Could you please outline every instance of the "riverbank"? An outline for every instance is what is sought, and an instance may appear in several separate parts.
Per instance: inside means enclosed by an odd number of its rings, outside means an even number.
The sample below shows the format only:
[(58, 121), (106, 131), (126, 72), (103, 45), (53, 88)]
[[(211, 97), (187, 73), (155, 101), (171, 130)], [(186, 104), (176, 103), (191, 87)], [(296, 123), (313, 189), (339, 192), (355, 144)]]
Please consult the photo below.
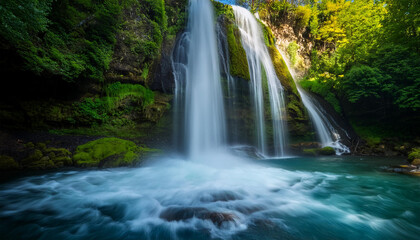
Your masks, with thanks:
[[(143, 160), (153, 155), (162, 154), (171, 150), (171, 135), (161, 129), (157, 128), (154, 132), (147, 137), (126, 139), (103, 136), (73, 135), (59, 134), (42, 131), (16, 131), (4, 130), (0, 131), (0, 170), (1, 174), (0, 181), (5, 181), (22, 176), (40, 175), (58, 171), (65, 171), (69, 170), (82, 171), (88, 169), (95, 169), (121, 167), (132, 167), (141, 164)], [(382, 164), (381, 159), (384, 157), (388, 159), (395, 159), (395, 163), (386, 166), (383, 171), (390, 171), (403, 174), (420, 175), (420, 170), (417, 165), (412, 165), (411, 162), (418, 165), (418, 155), (412, 154), (409, 159), (401, 153), (397, 156), (394, 152), (390, 155), (379, 155), (378, 165)], [(332, 154), (325, 154), (322, 150), (315, 147), (317, 143), (307, 144), (301, 143), (299, 147), (293, 146), (297, 156), (311, 156), (334, 155)], [(361, 155), (356, 153), (352, 156), (369, 157), (371, 156)], [(378, 152), (381, 153), (386, 153), (390, 151)], [(375, 156), (378, 157), (377, 151)]]

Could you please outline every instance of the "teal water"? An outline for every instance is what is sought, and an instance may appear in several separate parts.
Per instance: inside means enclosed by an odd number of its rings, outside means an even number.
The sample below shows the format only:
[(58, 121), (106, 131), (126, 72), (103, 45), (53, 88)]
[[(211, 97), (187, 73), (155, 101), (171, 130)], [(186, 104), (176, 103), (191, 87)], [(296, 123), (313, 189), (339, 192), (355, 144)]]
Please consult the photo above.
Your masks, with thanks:
[[(4, 239), (418, 239), (420, 235), (420, 178), (387, 172), (384, 167), (401, 163), (394, 159), (349, 157), (297, 158), (258, 160), (224, 154), (204, 157), (195, 162), (171, 158), (155, 161), (140, 168), (87, 171), (71, 171), (21, 178), (0, 185), (0, 236)], [(213, 160), (211, 165), (203, 164)], [(223, 220), (222, 216), (231, 216)]]

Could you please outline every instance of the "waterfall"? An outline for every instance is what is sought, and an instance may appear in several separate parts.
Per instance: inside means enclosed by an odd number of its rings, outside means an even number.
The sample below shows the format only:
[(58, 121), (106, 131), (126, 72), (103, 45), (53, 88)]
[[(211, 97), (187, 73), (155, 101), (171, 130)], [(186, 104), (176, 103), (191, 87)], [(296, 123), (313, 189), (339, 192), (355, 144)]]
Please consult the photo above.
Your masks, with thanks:
[(298, 92), (300, 95), (303, 103), (308, 112), (311, 119), (315, 128), (317, 135), (323, 147), (333, 147), (335, 150), (337, 155), (340, 155), (344, 153), (350, 153), (350, 149), (346, 146), (340, 142), (341, 137), (337, 130), (335, 129), (326, 116), (327, 112), (323, 111), (322, 107), (315, 99), (311, 98), (309, 94), (300, 87), (296, 79), (296, 74), (291, 66), (290, 61), (282, 51), (278, 47), (277, 49), (282, 56), (294, 80), (297, 87)]
[[(188, 25), (187, 30), (178, 42), (178, 46), (173, 55), (173, 62), (175, 81), (175, 112), (182, 115), (175, 118), (178, 123), (178, 125), (182, 132), (177, 132), (177, 141), (184, 139), (187, 153), (195, 159), (200, 154), (222, 147), (225, 142), (225, 122), (223, 100), (220, 78), (220, 71), (218, 57), (218, 52), (214, 19), (213, 6), (209, 0), (190, 0)], [(182, 113), (182, 109), (185, 109), (185, 113)]]
[[(246, 52), (251, 80), (250, 85), (250, 91), (252, 95), (253, 106), (255, 111), (256, 120), (257, 142), (259, 151), (264, 155), (268, 155), (265, 119), (264, 99), (265, 83), (267, 87), (270, 104), (270, 108), (273, 131), (273, 151), (275, 156), (283, 156), (285, 153), (285, 125), (283, 119), (283, 112), (285, 108), (284, 104), (283, 89), (277, 76), (271, 59), (266, 46), (264, 42), (263, 35), (260, 24), (250, 12), (244, 8), (237, 6), (232, 6), (235, 14), (236, 23), (240, 29), (242, 44)], [(263, 78), (265, 74), (266, 79)]]
[(226, 88), (225, 108), (227, 115), (227, 122), (228, 136), (227, 136), (229, 143), (234, 144), (238, 143), (238, 139), (239, 127), (240, 123), (234, 119), (229, 119), (228, 115), (238, 115), (238, 109), (234, 106), (238, 101), (238, 93), (236, 80), (233, 77), (230, 72), (230, 67), (229, 58), (230, 60), (228, 43), (226, 33), (223, 28), (223, 21), (221, 22), (218, 21), (216, 27), (217, 39), (218, 43), (220, 66), (222, 75), (226, 80), (225, 84)]

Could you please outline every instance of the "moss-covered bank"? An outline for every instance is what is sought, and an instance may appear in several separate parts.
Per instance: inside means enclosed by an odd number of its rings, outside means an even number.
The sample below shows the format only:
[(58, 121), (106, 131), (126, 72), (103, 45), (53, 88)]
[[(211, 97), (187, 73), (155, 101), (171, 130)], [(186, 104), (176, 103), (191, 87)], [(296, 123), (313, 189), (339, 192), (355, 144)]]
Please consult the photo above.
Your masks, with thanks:
[(72, 167), (82, 168), (89, 167), (112, 167), (133, 166), (140, 163), (148, 156), (155, 153), (159, 153), (159, 150), (149, 148), (144, 145), (138, 145), (132, 141), (112, 137), (108, 138), (102, 138), (90, 141), (83, 140), (82, 144), (72, 147), (62, 148), (53, 145), (62, 144), (61, 141), (50, 142), (52, 141), (32, 143), (34, 142), (19, 143), (14, 147), (9, 147), (7, 150), (9, 155), (4, 154), (0, 156), (0, 171), (13, 171), (17, 172), (39, 170), (47, 170)]
[(74, 154), (73, 159), (76, 165), (82, 167), (111, 167), (128, 166), (132, 166), (138, 163), (142, 160), (141, 157), (148, 153), (156, 152), (157, 150), (137, 146), (134, 142), (126, 140), (115, 138), (103, 138), (93, 141), (89, 142), (85, 144), (78, 146)]

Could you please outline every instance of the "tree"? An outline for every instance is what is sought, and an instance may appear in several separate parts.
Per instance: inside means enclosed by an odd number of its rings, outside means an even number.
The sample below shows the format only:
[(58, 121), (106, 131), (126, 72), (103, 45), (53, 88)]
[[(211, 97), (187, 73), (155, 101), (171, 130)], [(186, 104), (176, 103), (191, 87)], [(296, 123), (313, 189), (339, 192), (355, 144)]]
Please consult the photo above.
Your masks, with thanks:
[(388, 13), (384, 19), (383, 24), (385, 31), (386, 35), (384, 37), (385, 42), (389, 42), (389, 41), (403, 45), (404, 45), (418, 52), (419, 52), (420, 48), (420, 2), (413, 0), (385, 0)]

